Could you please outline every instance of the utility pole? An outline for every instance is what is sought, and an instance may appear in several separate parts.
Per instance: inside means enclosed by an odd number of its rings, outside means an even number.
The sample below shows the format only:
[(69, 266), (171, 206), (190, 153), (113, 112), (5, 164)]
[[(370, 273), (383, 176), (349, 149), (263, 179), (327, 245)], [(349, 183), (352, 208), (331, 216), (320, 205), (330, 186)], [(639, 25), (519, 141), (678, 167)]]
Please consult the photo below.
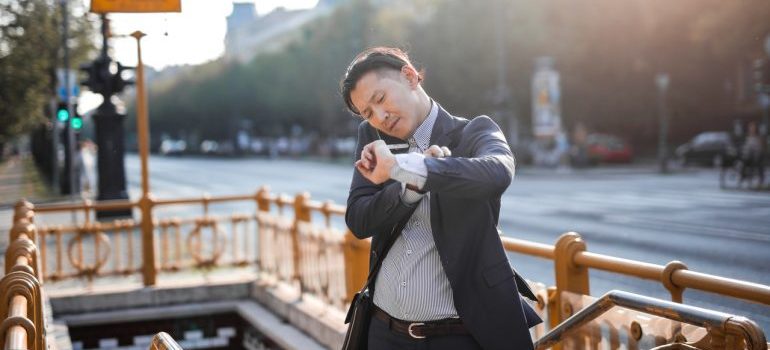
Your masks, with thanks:
[(60, 192), (59, 183), (59, 165), (58, 154), (60, 138), (59, 131), (60, 133), (59, 123), (57, 113), (58, 97), (51, 98), (50, 107), (52, 114), (52, 126), (51, 173), (51, 180), (52, 188), (56, 189), (57, 192)]
[(668, 74), (660, 73), (656, 77), (656, 84), (658, 88), (659, 96), (658, 95), (659, 121), (659, 140), (658, 151), (659, 171), (664, 174), (668, 172), (668, 154), (667, 145), (668, 123), (669, 123), (666, 102), (666, 95), (670, 80)]
[(504, 9), (507, 1), (499, 0), (494, 4), (496, 4), (495, 14), (497, 18), (494, 22), (495, 28), (496, 47), (497, 67), (497, 84), (494, 101), (500, 123), (501, 122), (505, 123), (508, 134), (508, 143), (515, 146), (518, 142), (518, 121), (513, 106), (511, 90), (508, 84), (507, 68), (508, 64), (507, 46), (504, 33), (503, 24), (506, 23), (504, 16)]
[[(765, 58), (765, 65), (763, 75), (762, 84), (763, 96), (760, 102), (762, 106), (762, 128), (760, 132), (763, 134), (763, 149), (767, 147), (768, 142), (770, 142), (770, 111), (768, 111), (770, 108), (770, 33), (765, 38), (765, 53), (767, 54), (767, 58)], [(766, 154), (769, 150), (765, 149)]]
[[(69, 118), (63, 128), (64, 153), (65, 157), (64, 162), (64, 170), (60, 180), (60, 192), (63, 194), (69, 194), (73, 201), (79, 192), (78, 183), (79, 183), (75, 165), (75, 154), (74, 135)], [(69, 70), (70, 66), (68, 41), (69, 37), (69, 17), (68, 0), (60, 0), (60, 4), (62, 12), (62, 22), (63, 26), (62, 37), (64, 81), (65, 90), (63, 102), (67, 104), (67, 109), (70, 116), (74, 115), (71, 92), (70, 86), (71, 86)], [(54, 133), (58, 132), (58, 128), (54, 126)], [(54, 141), (57, 141), (55, 136)]]

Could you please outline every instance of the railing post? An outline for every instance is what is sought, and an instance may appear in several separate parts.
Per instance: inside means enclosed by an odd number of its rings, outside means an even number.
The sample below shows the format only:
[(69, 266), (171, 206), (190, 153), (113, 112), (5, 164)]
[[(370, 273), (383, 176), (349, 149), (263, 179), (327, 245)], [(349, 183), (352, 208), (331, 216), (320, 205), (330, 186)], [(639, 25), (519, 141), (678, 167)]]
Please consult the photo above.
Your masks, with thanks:
[(269, 186), (263, 186), (256, 192), (256, 201), (259, 211), (270, 211), (269, 190)]
[[(554, 259), (556, 290), (548, 307), (549, 319), (551, 330), (577, 310), (570, 310), (573, 308), (564, 302), (562, 292), (570, 292), (578, 294), (590, 295), (588, 267), (578, 266), (574, 263), (574, 257), (578, 253), (586, 250), (586, 245), (578, 233), (573, 232), (569, 232), (560, 236), (555, 246), (554, 253)], [(559, 350), (560, 346), (558, 345), (553, 348)]]
[(9, 243), (10, 243), (17, 239), (20, 234), (25, 234), (28, 238), (34, 242), (37, 240), (35, 236), (36, 230), (34, 225), (25, 219), (21, 219), (23, 220), (16, 221), (12, 227), (10, 231), (9, 238)]
[(146, 193), (139, 201), (139, 205), (141, 213), (142, 248), (143, 266), (142, 270), (143, 276), (143, 282), (145, 286), (152, 286), (156, 284), (157, 269), (156, 265), (155, 250), (156, 244), (154, 234), (154, 226), (152, 212), (154, 202), (150, 194)]
[(256, 241), (257, 246), (256, 253), (257, 271), (260, 275), (264, 269), (264, 258), (261, 252), (263, 252), (265, 248), (264, 246), (265, 242), (264, 235), (258, 215), (260, 211), (269, 212), (270, 208), (269, 193), (269, 187), (263, 186), (256, 192), (255, 199), (257, 206), (257, 223), (258, 227)]
[(359, 240), (348, 230), (345, 235), (343, 246), (343, 250), (345, 263), (346, 303), (349, 303), (367, 280), (369, 269), (369, 256), (370, 244), (369, 240)]
[(300, 264), (301, 260), (300, 257), (301, 251), (299, 245), (299, 222), (311, 222), (311, 211), (307, 204), (310, 202), (310, 194), (306, 192), (295, 195), (294, 206), (294, 211), (295, 215), (294, 222), (294, 226), (292, 230), (292, 247), (293, 251), (294, 273), (293, 279), (299, 283), (301, 292), (304, 290), (302, 280), (300, 277)]
[(34, 213), (34, 205), (24, 199), (17, 201), (14, 207), (14, 211), (13, 222), (15, 223), (22, 219), (26, 219), (29, 223), (33, 223)]

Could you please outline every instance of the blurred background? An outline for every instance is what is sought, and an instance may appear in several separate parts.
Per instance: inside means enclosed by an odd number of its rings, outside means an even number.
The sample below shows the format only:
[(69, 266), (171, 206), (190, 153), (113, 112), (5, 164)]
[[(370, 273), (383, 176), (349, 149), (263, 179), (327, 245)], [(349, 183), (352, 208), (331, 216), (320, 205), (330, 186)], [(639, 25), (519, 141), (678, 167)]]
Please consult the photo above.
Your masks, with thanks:
[[(365, 47), (388, 44), (406, 49), (426, 73), (425, 90), (448, 110), (460, 116), (490, 115), (503, 127), (520, 163), (556, 164), (572, 146), (590, 143), (612, 149), (626, 149), (614, 155), (597, 148), (589, 155), (572, 150), (572, 162), (579, 165), (605, 161), (623, 162), (658, 157), (661, 136), (666, 136), (668, 155), (677, 155), (675, 148), (704, 131), (733, 131), (735, 125), (756, 122), (760, 133), (767, 133), (762, 120), (767, 99), (757, 90), (770, 48), (770, 5), (765, 1), (597, 1), (582, 4), (571, 1), (334, 0), (238, 2), (214, 1), (184, 1), (182, 13), (150, 14), (110, 14), (110, 52), (117, 61), (130, 67), (136, 64), (135, 42), (125, 35), (137, 29), (149, 34), (143, 41), (149, 96), (153, 151), (168, 154), (269, 155), (310, 155), (350, 158), (357, 119), (345, 111), (338, 92), (338, 82), (351, 58)], [(61, 7), (54, 1), (3, 1), (2, 69), (3, 75), (0, 139), (6, 142), (23, 133), (43, 133), (51, 114), (47, 109), (56, 85), (55, 70), (61, 66)], [(87, 12), (89, 2), (70, 1), (70, 63), (73, 69), (97, 56), (101, 45), (99, 16)], [(101, 96), (82, 91), (76, 111), (84, 115), (83, 138), (93, 139), (88, 113), (100, 103)], [(127, 108), (126, 149), (136, 150), (133, 94), (130, 87), (122, 100)], [(706, 163), (717, 161), (712, 154)]]
[[(499, 122), (517, 158), (517, 177), (502, 198), (500, 226), (506, 236), (552, 245), (562, 232), (575, 231), (588, 241), (590, 251), (659, 264), (681, 259), (693, 270), (770, 285), (770, 182), (766, 180), (770, 75), (770, 4), (767, 0), (591, 0), (333, 0), (259, 1), (183, 0), (180, 13), (111, 13), (105, 16), (89, 12), (89, 0), (0, 0), (0, 209), (9, 209), (18, 198), (27, 197), (36, 203), (67, 200), (140, 198), (140, 161), (137, 152), (136, 89), (137, 41), (129, 35), (138, 29), (148, 35), (141, 41), (149, 108), (151, 192), (159, 198), (255, 193), (261, 185), (270, 185), (274, 193), (310, 192), (315, 199), (346, 203), (360, 118), (346, 112), (337, 86), (353, 56), (369, 46), (403, 47), (426, 76), (424, 86), (428, 94), (453, 114), (470, 118), (484, 114)], [(766, 305), (720, 299), (710, 294), (687, 290), (686, 299), (695, 305), (749, 316), (768, 330), (770, 318)], [(667, 299), (670, 294), (659, 284), (598, 271), (590, 274), (593, 295), (615, 288)], [(553, 264), (513, 253), (510, 260), (523, 275), (552, 285)], [(214, 214), (244, 209), (233, 205), (211, 206)], [(190, 209), (180, 209), (167, 216), (196, 214)]]

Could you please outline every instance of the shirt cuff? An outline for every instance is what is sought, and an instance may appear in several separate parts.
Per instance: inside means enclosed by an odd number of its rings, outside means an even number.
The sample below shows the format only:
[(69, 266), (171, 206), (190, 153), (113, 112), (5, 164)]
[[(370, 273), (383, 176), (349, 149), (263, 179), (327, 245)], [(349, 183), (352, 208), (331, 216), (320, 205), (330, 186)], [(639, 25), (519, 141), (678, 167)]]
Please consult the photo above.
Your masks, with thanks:
[(400, 154), (395, 155), (398, 166), (407, 171), (423, 177), (423, 178), (427, 177), (428, 172), (425, 163), (425, 157), (423, 154), (415, 152), (410, 152), (412, 153)]
[(390, 170), (390, 177), (393, 179), (405, 184), (410, 184), (420, 189), (422, 189), (426, 181), (427, 173), (427, 169), (424, 163), (424, 158), (423, 154), (413, 153), (396, 155), (397, 161)]
[[(427, 173), (424, 163), (424, 156), (417, 153), (412, 153), (408, 154), (402, 154), (396, 155), (396, 162), (391, 169), (390, 173), (390, 177), (395, 180), (401, 182), (402, 188), (400, 199), (406, 204), (413, 204), (419, 201), (425, 194), (406, 188), (406, 184), (410, 184), (420, 189), (424, 186), (426, 180), (425, 176), (422, 176), (406, 169), (404, 165), (411, 168), (411, 169), (419, 171), (419, 167), (416, 162), (422, 163), (422, 168), (425, 169), (425, 173)], [(419, 155), (419, 157), (399, 157), (402, 156), (407, 156), (411, 154)]]

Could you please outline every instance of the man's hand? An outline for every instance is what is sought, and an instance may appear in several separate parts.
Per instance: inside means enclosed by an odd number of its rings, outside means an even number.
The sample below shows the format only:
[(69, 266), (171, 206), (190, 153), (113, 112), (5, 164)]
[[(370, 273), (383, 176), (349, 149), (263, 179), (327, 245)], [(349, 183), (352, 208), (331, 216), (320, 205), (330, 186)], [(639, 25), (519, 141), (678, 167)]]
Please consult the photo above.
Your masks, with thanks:
[(357, 160), (355, 165), (361, 174), (370, 181), (376, 184), (380, 184), (390, 179), (390, 173), (391, 169), (396, 162), (395, 157), (388, 148), (383, 140), (377, 140), (363, 147), (361, 154), (361, 159)]
[(451, 156), (451, 152), (448, 148), (444, 146), (432, 145), (422, 154), (426, 156), (427, 157), (431, 157), (438, 158), (447, 157)]

